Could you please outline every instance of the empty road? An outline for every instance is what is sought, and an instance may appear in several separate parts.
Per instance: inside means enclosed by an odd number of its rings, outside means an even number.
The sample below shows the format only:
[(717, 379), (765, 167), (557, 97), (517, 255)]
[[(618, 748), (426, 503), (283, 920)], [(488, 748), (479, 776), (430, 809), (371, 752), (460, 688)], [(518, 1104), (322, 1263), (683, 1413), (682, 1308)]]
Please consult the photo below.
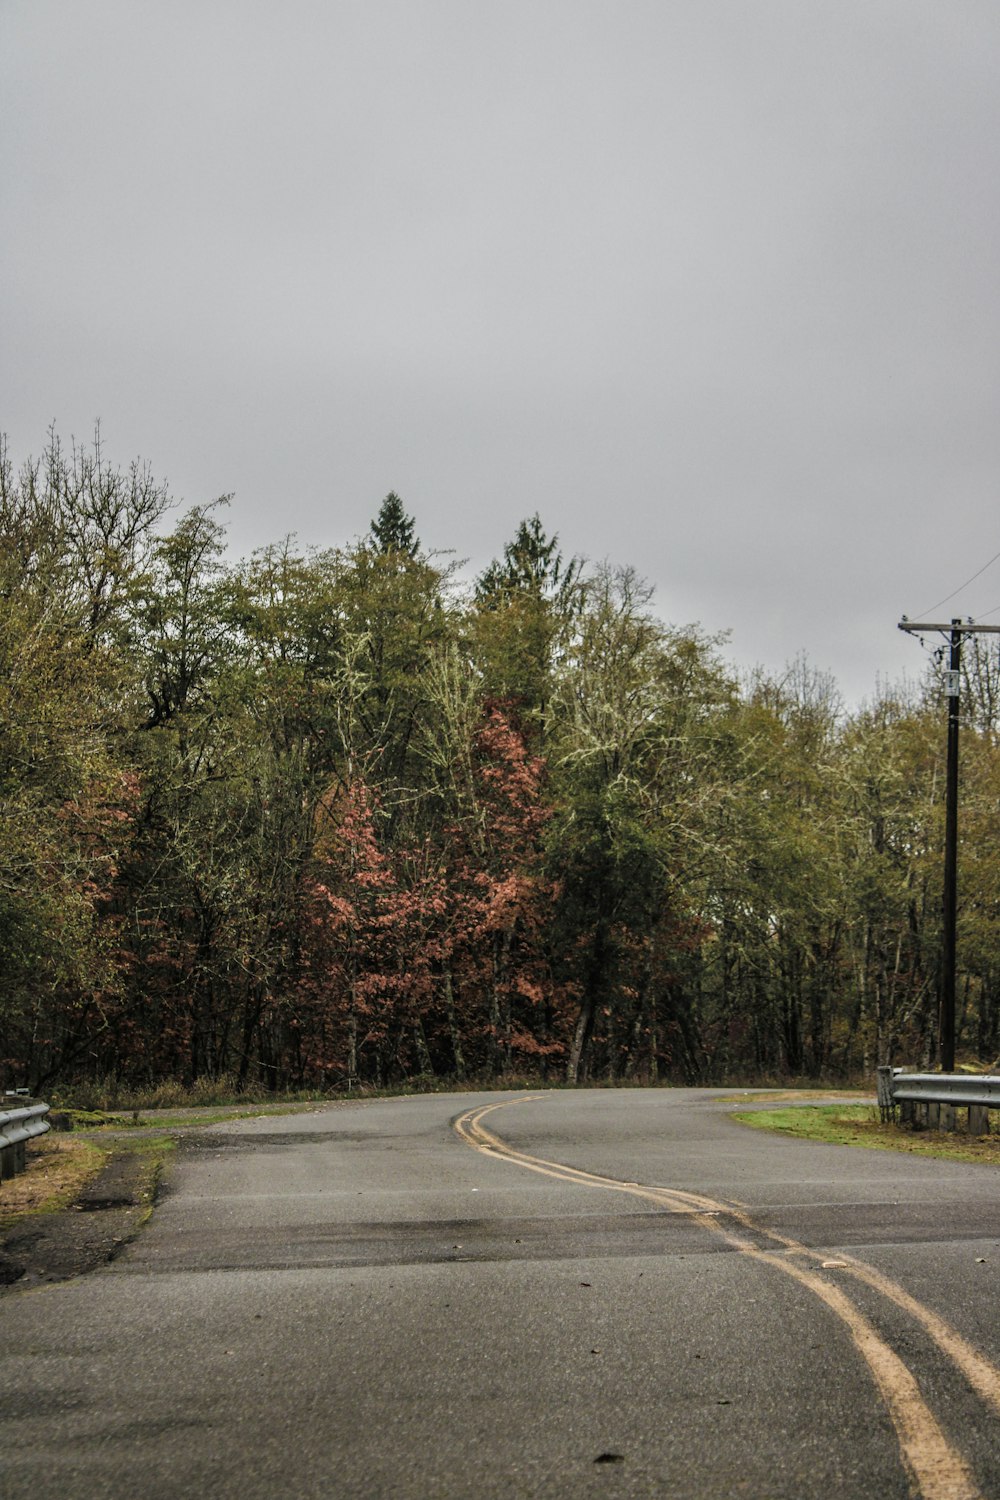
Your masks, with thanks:
[(492, 1497), (755, 1497), (772, 1500), (923, 1496), (927, 1500), (1000, 1499), (1000, 1170), (801, 1142), (749, 1131), (729, 1120), (719, 1090), (587, 1090), (426, 1096), (346, 1104), (208, 1129), (182, 1146), (150, 1226), (114, 1265), (75, 1281), (7, 1295), (0, 1305), (0, 1492), (7, 1500), (376, 1497), (422, 1500)]

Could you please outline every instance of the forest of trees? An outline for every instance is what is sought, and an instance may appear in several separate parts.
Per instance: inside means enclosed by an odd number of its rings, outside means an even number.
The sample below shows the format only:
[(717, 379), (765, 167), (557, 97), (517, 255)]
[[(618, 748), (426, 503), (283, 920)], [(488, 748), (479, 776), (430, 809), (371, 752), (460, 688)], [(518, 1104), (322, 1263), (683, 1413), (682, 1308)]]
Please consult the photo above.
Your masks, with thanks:
[[(663, 623), (636, 573), (567, 556), (536, 516), (521, 523), (503, 553), (471, 584), (421, 542), (399, 496), (388, 494), (365, 537), (341, 547), (306, 552), (285, 539), (237, 563), (226, 554), (224, 500), (177, 513), (146, 465), (113, 466), (99, 446), (63, 448), (53, 434), (41, 459), (19, 465), (0, 451), (0, 1083), (43, 1090), (75, 1079), (110, 1078), (135, 1085), (218, 1077), (281, 1089), (516, 1077), (706, 1082), (760, 1078), (855, 1078), (885, 1060), (928, 1065), (937, 1050), (945, 734), (939, 670), (932, 658), (920, 687), (878, 691), (861, 710), (843, 712), (833, 682), (800, 660), (780, 677), (736, 675), (718, 638)], [(1000, 1050), (1000, 671), (972, 639), (965, 668), (959, 910), (959, 1051), (991, 1064)]]

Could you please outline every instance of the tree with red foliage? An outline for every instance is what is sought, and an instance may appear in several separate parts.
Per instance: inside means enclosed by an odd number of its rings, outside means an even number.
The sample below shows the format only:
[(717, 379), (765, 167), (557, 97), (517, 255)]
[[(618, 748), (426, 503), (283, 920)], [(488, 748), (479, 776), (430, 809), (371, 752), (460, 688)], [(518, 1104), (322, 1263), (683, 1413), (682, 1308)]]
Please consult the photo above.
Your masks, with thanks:
[(296, 1006), (298, 1025), (309, 1035), (309, 1071), (342, 1076), (349, 1084), (366, 1075), (380, 1083), (408, 1062), (410, 1040), (420, 1049), (421, 1002), (428, 989), (427, 959), (419, 943), (422, 892), (401, 885), (391, 857), (380, 845), (378, 801), (363, 781), (355, 780), (344, 790), (320, 801), (314, 860), (309, 873), (301, 972)]
[(551, 813), (544, 796), (544, 759), (531, 753), (503, 705), (493, 702), (481, 706), (463, 676), (455, 656), (438, 663), (436, 736), (423, 747), (433, 780), (434, 819), (428, 819), (426, 837), (437, 859), (437, 918), (427, 936), (439, 977), (436, 1023), (446, 1030), (453, 1068), (460, 1076), (469, 1070), (494, 1074), (511, 1069), (515, 1056), (536, 1058), (559, 1049), (560, 1040), (550, 1036), (551, 992), (540, 933), (551, 897), (539, 870), (541, 832)]

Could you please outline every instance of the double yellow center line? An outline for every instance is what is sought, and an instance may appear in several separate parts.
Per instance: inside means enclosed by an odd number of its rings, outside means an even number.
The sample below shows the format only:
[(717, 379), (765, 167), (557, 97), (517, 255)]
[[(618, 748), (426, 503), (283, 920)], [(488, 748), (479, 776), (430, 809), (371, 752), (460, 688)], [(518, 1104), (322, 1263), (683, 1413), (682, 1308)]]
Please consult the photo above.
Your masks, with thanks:
[[(869, 1368), (896, 1430), (901, 1456), (915, 1492), (928, 1500), (983, 1500), (969, 1466), (947, 1438), (923, 1398), (913, 1374), (837, 1282), (847, 1277), (866, 1284), (918, 1322), (944, 1355), (960, 1370), (978, 1396), (1000, 1417), (1000, 1372), (940, 1317), (883, 1274), (851, 1256), (838, 1253), (835, 1267), (824, 1264), (826, 1257), (795, 1240), (755, 1223), (742, 1208), (693, 1193), (610, 1178), (516, 1150), (481, 1123), (491, 1112), (517, 1104), (533, 1102), (544, 1096), (526, 1096), (471, 1109), (454, 1121), (455, 1131), (471, 1149), (548, 1177), (584, 1188), (625, 1193), (672, 1213), (681, 1213), (737, 1250), (785, 1274), (812, 1292), (846, 1327), (855, 1346)], [(836, 1281), (819, 1273), (835, 1269)], [(776, 1249), (761, 1249), (761, 1241), (775, 1245)]]

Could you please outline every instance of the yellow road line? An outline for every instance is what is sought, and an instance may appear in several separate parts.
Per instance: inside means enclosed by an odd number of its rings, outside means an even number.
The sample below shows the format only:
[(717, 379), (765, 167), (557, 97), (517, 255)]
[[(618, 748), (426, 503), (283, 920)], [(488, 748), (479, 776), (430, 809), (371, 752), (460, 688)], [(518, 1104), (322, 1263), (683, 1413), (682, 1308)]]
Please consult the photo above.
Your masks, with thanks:
[(968, 1465), (948, 1440), (921, 1395), (916, 1380), (902, 1360), (881, 1337), (866, 1317), (856, 1309), (842, 1290), (786, 1258), (752, 1249), (747, 1253), (789, 1275), (813, 1292), (847, 1327), (857, 1349), (869, 1367), (896, 1430), (901, 1455), (913, 1486), (928, 1500), (975, 1500), (980, 1494)]
[[(872, 1266), (845, 1252), (837, 1252), (843, 1263), (838, 1269), (866, 1284), (892, 1302), (918, 1322), (944, 1355), (960, 1370), (976, 1393), (1000, 1416), (1000, 1370), (985, 1358), (938, 1314), (921, 1303), (896, 1282)], [(743, 1209), (718, 1204), (717, 1208), (749, 1230), (782, 1245), (790, 1254), (801, 1255), (822, 1262), (825, 1252), (818, 1252), (776, 1231), (757, 1225)]]
[[(726, 1216), (751, 1232), (779, 1244), (790, 1253), (821, 1262), (826, 1256), (779, 1232), (756, 1224), (741, 1206), (677, 1190), (630, 1184), (554, 1163), (545, 1163), (509, 1146), (479, 1123), (483, 1115), (512, 1103), (533, 1102), (544, 1096), (527, 1096), (522, 1099), (506, 1101), (468, 1112), (456, 1124), (456, 1128), (470, 1144), (533, 1169), (586, 1185), (628, 1192), (676, 1212), (717, 1214)], [(851, 1255), (841, 1253), (844, 1272), (867, 1284), (901, 1308), (923, 1327), (941, 1351), (960, 1369), (978, 1395), (1000, 1415), (1000, 1372), (940, 1316), (919, 1302), (889, 1277)], [(722, 1225), (706, 1225), (719, 1233)]]
[[(536, 1102), (538, 1096), (526, 1096), (469, 1110), (455, 1121), (454, 1130), (473, 1149), (548, 1177), (579, 1186), (627, 1193), (674, 1213), (684, 1214), (737, 1249), (795, 1279), (819, 1298), (846, 1326), (855, 1345), (868, 1367), (893, 1421), (903, 1461), (913, 1486), (927, 1500), (982, 1500), (969, 1467), (948, 1440), (921, 1395), (911, 1371), (840, 1288), (788, 1258), (792, 1255), (818, 1260), (821, 1254), (786, 1236), (756, 1225), (742, 1209), (685, 1191), (618, 1180), (533, 1156), (511, 1146), (482, 1125), (483, 1116), (516, 1103)], [(945, 1355), (953, 1361), (980, 1396), (1000, 1413), (1000, 1373), (941, 1318), (880, 1272), (848, 1256), (842, 1270), (876, 1290), (919, 1321)], [(727, 1226), (720, 1217), (783, 1246), (783, 1255), (761, 1249)]]
[(848, 1273), (869, 1285), (918, 1321), (943, 1353), (959, 1368), (978, 1395), (1000, 1415), (1000, 1370), (979, 1354), (971, 1344), (936, 1313), (919, 1302), (896, 1283), (875, 1269), (851, 1256), (846, 1256)]

